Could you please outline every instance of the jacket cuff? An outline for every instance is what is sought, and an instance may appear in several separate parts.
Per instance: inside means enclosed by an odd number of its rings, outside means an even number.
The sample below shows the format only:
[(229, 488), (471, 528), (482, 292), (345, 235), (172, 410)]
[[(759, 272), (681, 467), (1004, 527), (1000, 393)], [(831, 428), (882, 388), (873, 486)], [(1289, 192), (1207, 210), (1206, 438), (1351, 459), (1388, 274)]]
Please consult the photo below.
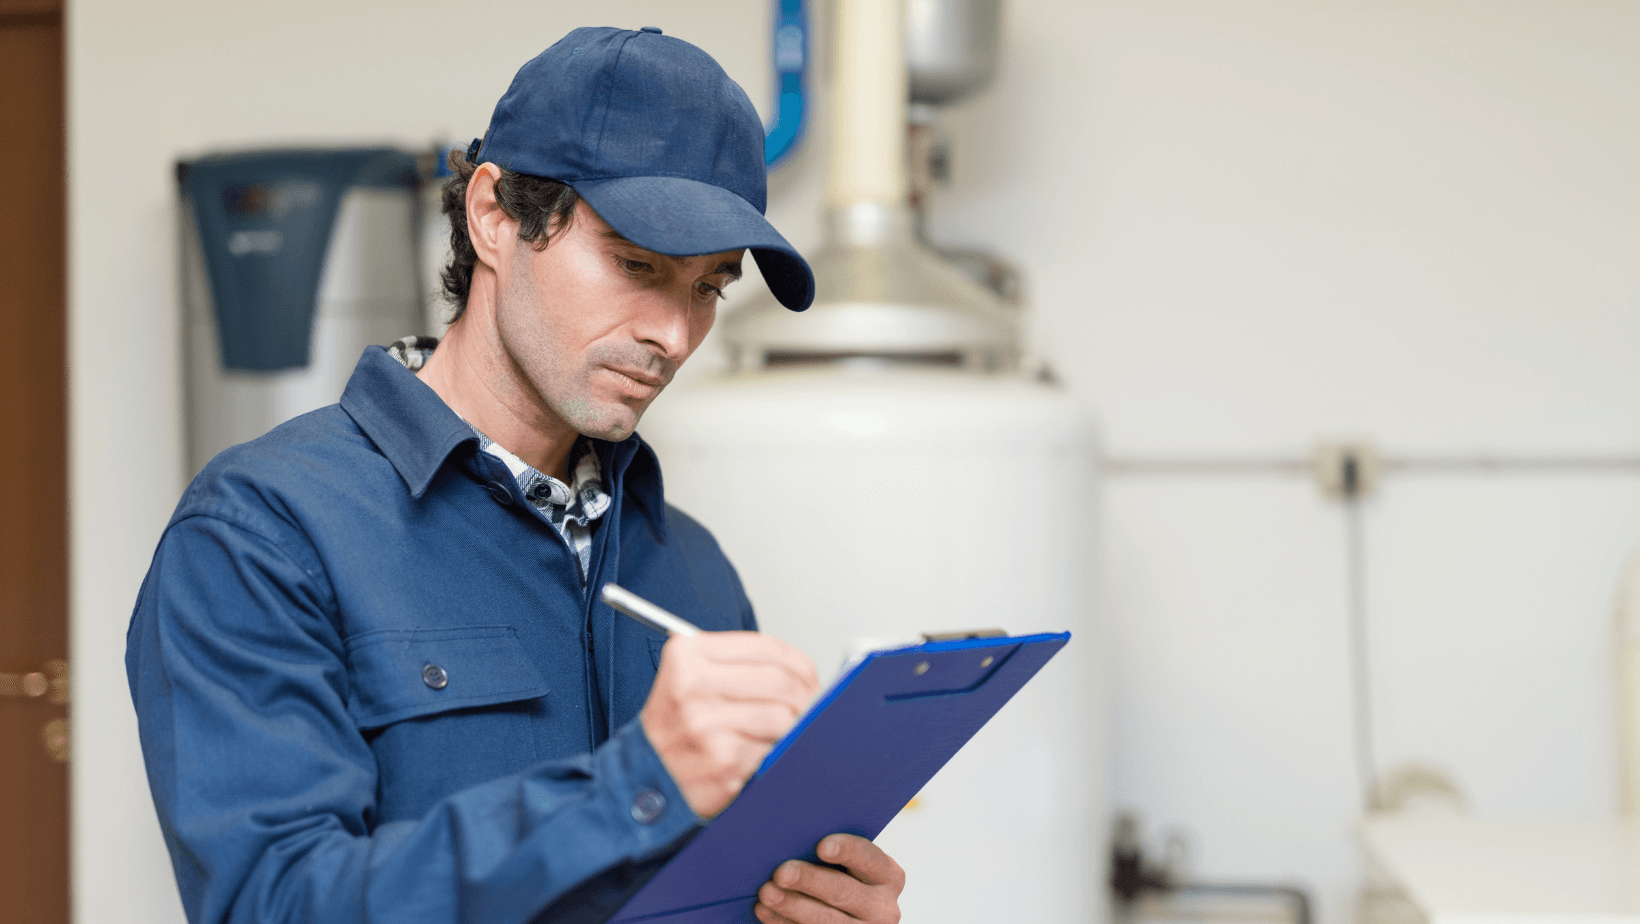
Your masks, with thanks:
[(635, 719), (622, 727), (594, 753), (596, 778), (601, 782), (617, 828), (629, 831), (630, 859), (641, 861), (662, 852), (696, 829), (701, 823), (644, 733), (641, 722)]

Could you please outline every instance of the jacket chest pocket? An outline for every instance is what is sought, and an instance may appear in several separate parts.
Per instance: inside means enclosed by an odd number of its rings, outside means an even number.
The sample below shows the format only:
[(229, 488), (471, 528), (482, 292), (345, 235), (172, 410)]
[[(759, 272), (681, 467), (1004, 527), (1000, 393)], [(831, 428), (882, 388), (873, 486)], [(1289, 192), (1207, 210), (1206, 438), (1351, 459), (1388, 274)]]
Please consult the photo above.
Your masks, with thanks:
[(346, 640), (351, 687), (348, 712), (375, 755), (378, 772), (378, 823), (420, 816), (437, 801), (462, 788), (522, 770), (537, 760), (532, 720), (544, 711), (549, 688), (510, 626), (372, 631)]

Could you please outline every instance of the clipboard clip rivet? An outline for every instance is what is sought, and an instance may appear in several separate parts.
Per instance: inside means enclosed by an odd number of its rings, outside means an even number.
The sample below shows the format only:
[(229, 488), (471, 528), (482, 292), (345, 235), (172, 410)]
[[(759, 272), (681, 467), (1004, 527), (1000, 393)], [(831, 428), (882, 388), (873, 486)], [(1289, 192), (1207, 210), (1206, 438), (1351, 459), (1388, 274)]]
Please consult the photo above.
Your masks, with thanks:
[(929, 662), (925, 661), (917, 663), (914, 669), (914, 673), (919, 676), (926, 673), (929, 670), (930, 666)]
[(995, 660), (993, 656), (988, 656), (982, 660), (980, 666), (983, 668), (991, 666)]

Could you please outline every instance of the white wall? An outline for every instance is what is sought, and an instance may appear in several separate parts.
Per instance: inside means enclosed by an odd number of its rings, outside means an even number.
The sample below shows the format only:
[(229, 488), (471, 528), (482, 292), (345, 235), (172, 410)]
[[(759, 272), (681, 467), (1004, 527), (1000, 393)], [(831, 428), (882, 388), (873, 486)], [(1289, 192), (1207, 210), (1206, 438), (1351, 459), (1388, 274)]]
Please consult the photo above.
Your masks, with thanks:
[[(1302, 459), (1318, 438), (1364, 434), (1393, 456), (1640, 455), (1640, 96), (1640, 8), (1621, 2), (1165, 2), (1010, 3), (1003, 72), (996, 90), (954, 116), (957, 180), (936, 202), (935, 232), (947, 239), (995, 244), (1028, 268), (1033, 346), (1102, 411), (1113, 457)], [(1360, 808), (1352, 745), (1343, 512), (1298, 476), (1129, 476), (1109, 480), (1106, 533), (1117, 668), (1113, 784), (1117, 806), (1139, 810), (1150, 826), (1188, 830), (1204, 877), (1293, 878), (1318, 889), (1323, 921), (1347, 921), (1361, 860), (1351, 830)], [(1615, 810), (1608, 610), (1623, 557), (1640, 545), (1640, 471), (1629, 474), (1390, 474), (1365, 509), (1367, 590), (1379, 769), (1419, 761), (1451, 775), (1480, 813), (1595, 814)]]
[[(1614, 0), (1436, 0), (1366, 4), (1204, 0), (1017, 3), (1008, 5), (1003, 72), (993, 92), (952, 115), (958, 175), (934, 203), (937, 235), (1000, 247), (1028, 270), (1031, 346), (1101, 411), (1113, 456), (1301, 456), (1317, 437), (1364, 433), (1394, 454), (1640, 454), (1640, 172), (1640, 8)], [(175, 922), (180, 917), (143, 780), (123, 675), (123, 629), (149, 555), (180, 488), (179, 376), (172, 163), (213, 148), (296, 142), (416, 144), (477, 134), (517, 65), (574, 24), (657, 25), (711, 50), (761, 106), (769, 96), (766, 1), (427, 3), (80, 0), (70, 5), (71, 324), (76, 918), (81, 921)], [(1204, 876), (1296, 879), (1319, 888), (1325, 922), (1346, 922), (1357, 870), (1341, 512), (1297, 477), (1125, 477), (1108, 483), (1106, 540), (1117, 674), (1113, 778), (1117, 803), (1192, 832)], [(1367, 507), (1369, 591), (1381, 763), (1418, 759), (1451, 772), (1482, 812), (1594, 813), (1614, 808), (1605, 615), (1621, 557), (1640, 542), (1640, 477), (1458, 474), (1389, 477)], [(771, 215), (800, 248), (818, 241), (818, 144), (772, 180)]]

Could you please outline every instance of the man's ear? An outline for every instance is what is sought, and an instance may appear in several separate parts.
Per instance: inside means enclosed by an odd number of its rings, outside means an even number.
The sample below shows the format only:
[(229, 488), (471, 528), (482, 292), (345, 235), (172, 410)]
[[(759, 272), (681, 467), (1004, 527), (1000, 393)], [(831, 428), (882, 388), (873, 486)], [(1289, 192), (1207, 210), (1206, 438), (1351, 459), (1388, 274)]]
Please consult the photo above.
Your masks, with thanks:
[(503, 255), (509, 253), (516, 238), (518, 223), (506, 214), (497, 199), (497, 185), (500, 179), (500, 168), (491, 162), (478, 166), (469, 181), (466, 192), (466, 210), (468, 233), (478, 262), (498, 271)]

